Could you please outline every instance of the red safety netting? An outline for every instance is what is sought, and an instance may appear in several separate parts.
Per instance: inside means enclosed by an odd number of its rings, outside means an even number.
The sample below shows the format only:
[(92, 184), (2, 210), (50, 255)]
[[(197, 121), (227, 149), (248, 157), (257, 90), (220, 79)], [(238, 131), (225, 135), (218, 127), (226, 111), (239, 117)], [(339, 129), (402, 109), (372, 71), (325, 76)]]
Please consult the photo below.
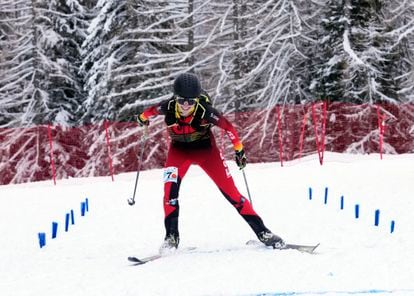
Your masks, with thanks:
[[(380, 153), (380, 158), (384, 154), (414, 153), (414, 104), (388, 105), (362, 105), (319, 102), (314, 104), (277, 106), (272, 109), (260, 110), (226, 115), (234, 124), (242, 139), (249, 162), (281, 162), (296, 159), (311, 154), (318, 153), (320, 164), (323, 164), (325, 151), (352, 153)], [(111, 176), (114, 180), (114, 175), (125, 172), (135, 171), (138, 166), (138, 161), (142, 161), (142, 169), (160, 168), (164, 164), (169, 141), (162, 118), (160, 117), (151, 123), (149, 130), (149, 138), (144, 149), (143, 159), (139, 160), (139, 153), (142, 146), (143, 130), (135, 123), (105, 122), (98, 125), (89, 125), (78, 127), (67, 127), (44, 125), (26, 128), (0, 129), (0, 184), (18, 183), (45, 180), (56, 180), (72, 177)], [(215, 127), (213, 130), (219, 147), (227, 159), (232, 159), (234, 155), (230, 142), (222, 131)]]

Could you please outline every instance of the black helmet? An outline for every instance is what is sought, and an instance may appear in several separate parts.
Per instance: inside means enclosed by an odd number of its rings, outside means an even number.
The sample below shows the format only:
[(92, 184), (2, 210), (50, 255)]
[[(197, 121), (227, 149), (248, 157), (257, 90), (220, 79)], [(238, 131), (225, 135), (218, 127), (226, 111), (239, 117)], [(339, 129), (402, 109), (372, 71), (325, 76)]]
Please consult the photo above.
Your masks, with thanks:
[(197, 76), (193, 74), (189, 73), (185, 73), (181, 74), (175, 79), (174, 84), (174, 94), (184, 98), (195, 98), (199, 96), (201, 92), (201, 85), (199, 80)]

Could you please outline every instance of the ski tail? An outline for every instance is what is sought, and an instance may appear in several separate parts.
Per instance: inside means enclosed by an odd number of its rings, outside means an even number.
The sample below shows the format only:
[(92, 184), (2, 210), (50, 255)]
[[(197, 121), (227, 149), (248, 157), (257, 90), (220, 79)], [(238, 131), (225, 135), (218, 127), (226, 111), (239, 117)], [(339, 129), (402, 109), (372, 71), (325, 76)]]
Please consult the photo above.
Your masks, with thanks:
[[(290, 244), (289, 243), (284, 246), (280, 248), (274, 248), (277, 250), (289, 250), (289, 249), (312, 254), (319, 245), (319, 243), (315, 245), (308, 245)], [(252, 246), (254, 246), (264, 248), (271, 248), (264, 245), (264, 244), (257, 240), (250, 240), (245, 244)]]

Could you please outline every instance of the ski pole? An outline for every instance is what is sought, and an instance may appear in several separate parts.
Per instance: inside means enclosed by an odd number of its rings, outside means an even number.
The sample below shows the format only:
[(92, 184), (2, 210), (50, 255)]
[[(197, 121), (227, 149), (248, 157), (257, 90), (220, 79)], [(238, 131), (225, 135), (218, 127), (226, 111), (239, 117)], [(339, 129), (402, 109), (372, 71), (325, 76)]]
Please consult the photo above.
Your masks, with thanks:
[(128, 204), (131, 206), (135, 204), (135, 197), (136, 193), (137, 185), (142, 164), (143, 154), (143, 153), (147, 139), (148, 139), (148, 128), (146, 125), (144, 128), (143, 142), (142, 140), (141, 144), (141, 148), (138, 167), (137, 170), (134, 188), (133, 197), (128, 199)]
[(252, 205), (252, 201), (250, 192), (249, 187), (247, 181), (246, 175), (244, 169), (242, 169), (242, 173), (243, 173), (244, 180), (246, 187), (248, 195), (249, 200)]

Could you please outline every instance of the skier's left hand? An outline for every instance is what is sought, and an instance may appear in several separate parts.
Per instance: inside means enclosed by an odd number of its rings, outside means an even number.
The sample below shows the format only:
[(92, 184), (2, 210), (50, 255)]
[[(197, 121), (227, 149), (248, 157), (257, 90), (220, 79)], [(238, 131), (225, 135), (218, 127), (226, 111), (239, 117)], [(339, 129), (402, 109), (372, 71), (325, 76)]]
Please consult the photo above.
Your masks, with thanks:
[(241, 170), (245, 168), (247, 163), (247, 159), (245, 155), (244, 149), (240, 149), (242, 150), (236, 150), (235, 153), (235, 160), (237, 164), (240, 169)]

